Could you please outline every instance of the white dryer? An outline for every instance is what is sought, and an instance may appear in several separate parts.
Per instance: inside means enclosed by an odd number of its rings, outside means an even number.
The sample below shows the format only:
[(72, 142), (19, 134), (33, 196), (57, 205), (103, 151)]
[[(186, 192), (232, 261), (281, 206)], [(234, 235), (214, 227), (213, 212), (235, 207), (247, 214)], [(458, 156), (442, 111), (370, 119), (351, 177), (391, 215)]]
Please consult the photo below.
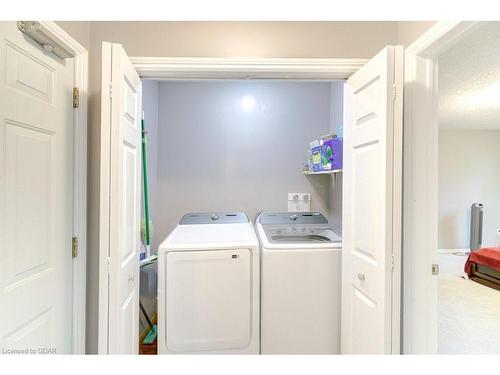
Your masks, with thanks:
[(253, 226), (245, 213), (191, 213), (185, 215), (174, 229), (159, 247), (158, 275), (158, 354), (259, 354), (259, 245)]
[(340, 347), (341, 277), (341, 257), (342, 241), (340, 235), (333, 230), (324, 216), (318, 212), (264, 212), (257, 217), (256, 228), (261, 246), (261, 354), (340, 354)]

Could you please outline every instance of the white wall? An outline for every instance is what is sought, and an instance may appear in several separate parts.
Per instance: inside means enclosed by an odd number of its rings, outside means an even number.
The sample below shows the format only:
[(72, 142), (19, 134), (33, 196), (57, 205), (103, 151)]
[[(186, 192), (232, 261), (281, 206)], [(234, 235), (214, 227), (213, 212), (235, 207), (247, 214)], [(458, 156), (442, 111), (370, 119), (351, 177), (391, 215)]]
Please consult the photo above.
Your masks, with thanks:
[(83, 46), (87, 49), (89, 49), (90, 41), (90, 31), (91, 21), (56, 21), (57, 25), (62, 28)]
[(413, 43), (417, 39), (431, 27), (437, 22), (435, 21), (399, 21), (397, 27), (397, 44), (402, 45), (406, 47)]
[[(330, 216), (331, 179), (320, 176), (305, 177), (301, 172), (306, 159), (308, 142), (330, 131), (330, 83), (233, 81), (229, 82), (202, 82), (160, 83), (160, 92), (158, 184), (158, 235), (163, 238), (172, 230), (183, 214), (198, 211), (237, 210), (246, 211), (251, 220), (260, 210), (287, 210), (287, 192), (310, 192), (312, 196), (312, 209), (321, 211)], [(242, 111), (239, 100), (246, 95), (253, 95), (257, 101), (256, 110), (249, 112)]]
[(470, 207), (473, 202), (484, 203), (483, 232), (483, 246), (499, 246), (499, 239), (496, 235), (496, 229), (500, 227), (500, 130), (479, 130), (439, 129), (439, 248), (469, 248), (470, 230)]
[(372, 57), (387, 44), (396, 44), (398, 22), (352, 22), (348, 21), (306, 22), (202, 22), (198, 21), (188, 22), (150, 22), (116, 22), (104, 21), (91, 23), (91, 38), (118, 42), (123, 44), (128, 53), (135, 56), (206, 57), (321, 57), (366, 58)]
[(439, 246), (445, 248), (468, 248), (470, 235), (470, 205), (474, 202), (484, 203), (483, 245), (499, 245), (500, 240), (496, 234), (496, 229), (500, 227), (500, 120), (500, 106), (497, 93), (500, 80), (500, 72), (498, 68), (500, 61), (499, 46), (500, 22), (483, 22), (439, 56), (439, 157)]
[(439, 97), (439, 127), (444, 128), (455, 129), (459, 128), (472, 130), (487, 129), (500, 129), (500, 102), (497, 97), (500, 90), (500, 22), (482, 22), (467, 33), (455, 44), (440, 54), (438, 63), (439, 71), (438, 77)]

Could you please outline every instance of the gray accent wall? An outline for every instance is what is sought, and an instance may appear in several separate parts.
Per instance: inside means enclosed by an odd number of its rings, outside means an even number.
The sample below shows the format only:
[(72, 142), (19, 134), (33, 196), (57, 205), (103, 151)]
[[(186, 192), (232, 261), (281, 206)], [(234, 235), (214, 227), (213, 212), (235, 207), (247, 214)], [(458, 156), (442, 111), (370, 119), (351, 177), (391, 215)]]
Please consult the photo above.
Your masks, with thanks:
[[(287, 192), (311, 192), (313, 207), (323, 212), (333, 226), (341, 231), (342, 224), (342, 175), (303, 176), (300, 172), (309, 141), (331, 131), (337, 132), (343, 121), (343, 80), (329, 83), (269, 82), (207, 82), (161, 83), (155, 81), (143, 80), (143, 106), (147, 136), (150, 218), (153, 222), (152, 251), (156, 251), (160, 243), (175, 226), (181, 215), (203, 209), (209, 211), (241, 209), (249, 213), (251, 221), (260, 209), (286, 210)], [(155, 264), (141, 269), (140, 300), (151, 318), (156, 311), (157, 272)], [(249, 112), (242, 111), (240, 99), (246, 95), (253, 95), (257, 101), (256, 110)], [(140, 332), (147, 328), (146, 320), (140, 314)]]
[[(161, 82), (159, 93), (158, 170), (158, 185), (156, 235), (160, 242), (175, 226), (184, 213), (191, 212), (216, 211), (245, 211), (252, 221), (256, 214), (263, 210), (287, 210), (287, 192), (308, 192), (312, 194), (312, 209), (323, 212), (327, 217), (332, 217), (332, 180), (330, 176), (304, 176), (301, 171), (306, 159), (307, 148), (310, 141), (330, 132), (331, 82), (313, 82), (219, 81), (215, 82)], [(246, 96), (253, 96), (257, 102), (254, 110), (246, 112), (241, 108), (241, 99)]]

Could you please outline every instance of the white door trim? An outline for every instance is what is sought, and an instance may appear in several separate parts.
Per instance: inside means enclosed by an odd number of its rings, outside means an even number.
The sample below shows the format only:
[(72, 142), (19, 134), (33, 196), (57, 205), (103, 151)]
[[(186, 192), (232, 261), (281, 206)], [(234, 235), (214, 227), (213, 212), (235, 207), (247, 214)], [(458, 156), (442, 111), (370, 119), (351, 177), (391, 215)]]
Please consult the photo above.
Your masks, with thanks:
[(338, 59), (316, 58), (255, 58), (251, 59), (231, 58), (182, 58), (160, 57), (130, 57), (131, 61), (141, 78), (163, 80), (239, 79), (284, 79), (323, 80), (346, 79), (366, 63), (369, 59)]
[(437, 278), (431, 274), (431, 265), (437, 262), (437, 203), (438, 181), (437, 151), (438, 145), (437, 132), (438, 128), (437, 115), (437, 56), (455, 42), (467, 31), (475, 26), (478, 22), (450, 21), (442, 21), (437, 23), (406, 49), (405, 54), (404, 99), (404, 158), (403, 227), (403, 353), (408, 354), (426, 353), (431, 354), (437, 352), (436, 324), (437, 320)]
[(87, 97), (88, 75), (88, 51), (53, 21), (39, 21), (45, 28), (52, 33), (57, 42), (68, 50), (74, 58), (74, 86), (79, 88), (79, 108), (74, 110), (74, 190), (73, 236), (78, 237), (78, 256), (73, 259), (73, 319), (72, 348), (74, 354), (85, 354), (86, 292), (87, 216)]
[(110, 185), (111, 161), (111, 114), (107, 113), (109, 117), (106, 122), (110, 126), (103, 126), (103, 108), (111, 109), (111, 87), (109, 86), (112, 76), (112, 65), (107, 63), (112, 61), (112, 52), (111, 48), (104, 48), (106, 42), (102, 42), (101, 67), (101, 143), (100, 147), (101, 153), (99, 194), (101, 198), (99, 208), (99, 277), (98, 310), (98, 354), (109, 354), (109, 326), (108, 322), (109, 316), (109, 267), (110, 259), (109, 254), (110, 210)]
[[(392, 354), (402, 354), (402, 313), (401, 309), (402, 293), (402, 231), (403, 223), (402, 219), (403, 199), (403, 132), (404, 126), (403, 115), (404, 111), (403, 107), (404, 91), (404, 52), (402, 46), (400, 52), (396, 51), (395, 55), (394, 86), (403, 88), (403, 93), (393, 93), (394, 97), (393, 130), (393, 175), (392, 228), (393, 269), (392, 276), (392, 297), (391, 301), (392, 317), (391, 327), (392, 343)], [(397, 68), (403, 65), (403, 69)]]

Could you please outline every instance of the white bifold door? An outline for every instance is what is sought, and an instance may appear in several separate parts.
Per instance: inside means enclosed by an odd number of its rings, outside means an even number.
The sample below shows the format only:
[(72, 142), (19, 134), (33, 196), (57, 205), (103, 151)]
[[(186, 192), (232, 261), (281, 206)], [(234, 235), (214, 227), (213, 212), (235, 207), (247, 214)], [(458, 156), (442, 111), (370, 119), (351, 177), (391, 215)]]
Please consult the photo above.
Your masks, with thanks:
[(103, 42), (102, 51), (101, 146), (100, 225), (99, 313), (99, 353), (116, 354), (138, 354), (139, 308), (139, 273), (140, 231), (141, 131), (141, 81), (121, 44)]
[(345, 86), (344, 107), (343, 237), (342, 274), (342, 314), (341, 343), (342, 353), (377, 354), (400, 353), (400, 262), (401, 246), (402, 128), (403, 48), (388, 46), (348, 79)]

